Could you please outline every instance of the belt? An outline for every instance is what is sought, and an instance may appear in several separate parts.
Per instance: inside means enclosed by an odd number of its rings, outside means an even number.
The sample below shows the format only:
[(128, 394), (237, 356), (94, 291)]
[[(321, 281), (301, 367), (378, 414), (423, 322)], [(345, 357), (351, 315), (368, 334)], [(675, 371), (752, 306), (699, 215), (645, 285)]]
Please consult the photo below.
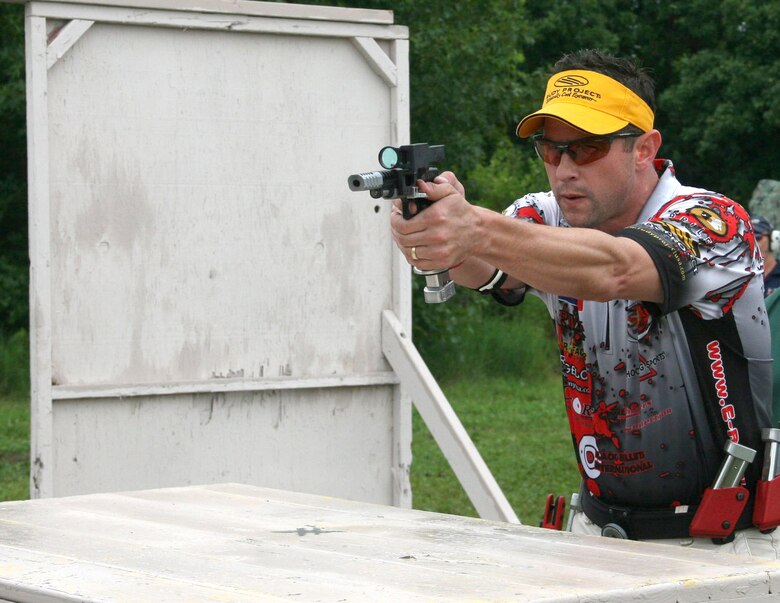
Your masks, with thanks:
[[(579, 498), (579, 503), (583, 511), (589, 519), (602, 528), (608, 524), (616, 524), (625, 531), (628, 538), (634, 540), (646, 540), (672, 538), (690, 538), (689, 527), (697, 509), (697, 505), (682, 506), (674, 508), (647, 508), (629, 507), (607, 504), (583, 488)], [(735, 529), (743, 529), (752, 527), (751, 518), (752, 511), (746, 507)], [(752, 496), (748, 507), (752, 508)]]

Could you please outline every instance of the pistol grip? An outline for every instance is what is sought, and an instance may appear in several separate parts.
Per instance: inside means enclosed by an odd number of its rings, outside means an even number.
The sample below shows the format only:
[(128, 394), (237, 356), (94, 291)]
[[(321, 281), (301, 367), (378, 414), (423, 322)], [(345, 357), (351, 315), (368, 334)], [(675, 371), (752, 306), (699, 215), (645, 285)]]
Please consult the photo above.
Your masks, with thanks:
[[(402, 198), (402, 205), (403, 217), (408, 220), (412, 218), (419, 213), (428, 207), (431, 203), (426, 197), (417, 197), (410, 199)], [(413, 205), (414, 211), (411, 210)]]

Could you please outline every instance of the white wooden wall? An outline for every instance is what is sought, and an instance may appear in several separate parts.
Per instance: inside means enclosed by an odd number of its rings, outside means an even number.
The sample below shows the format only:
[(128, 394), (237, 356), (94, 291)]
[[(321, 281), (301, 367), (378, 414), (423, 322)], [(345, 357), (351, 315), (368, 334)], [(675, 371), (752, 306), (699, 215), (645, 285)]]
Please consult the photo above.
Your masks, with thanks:
[(481, 517), (519, 522), (514, 512), (412, 343), (410, 269), (388, 235), (389, 202), (348, 191), (347, 175), (374, 169), (379, 148), (409, 142), (408, 29), (394, 24), (392, 12), (237, 0), (28, 0), (26, 4), (31, 302), (32, 445), (31, 494), (33, 498), (231, 481), (410, 507), (411, 397)]
[(381, 351), (382, 311), (388, 309), (410, 324), (409, 271), (393, 248), (387, 227), (389, 203), (348, 191), (346, 175), (373, 168), (379, 147), (408, 142), (408, 29), (392, 24), (392, 13), (241, 1), (105, 0), (101, 2), (30, 2), (26, 5), (30, 176), (31, 313), (33, 386), (31, 495), (40, 497), (167, 486), (233, 481), (409, 506), (410, 404)]

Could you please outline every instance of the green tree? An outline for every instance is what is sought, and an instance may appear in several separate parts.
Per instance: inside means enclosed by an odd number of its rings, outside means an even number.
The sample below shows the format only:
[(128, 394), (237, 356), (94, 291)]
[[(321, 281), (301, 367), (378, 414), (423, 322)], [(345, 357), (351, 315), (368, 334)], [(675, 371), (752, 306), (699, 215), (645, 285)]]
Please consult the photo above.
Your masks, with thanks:
[(633, 58), (652, 73), (657, 83), (659, 105), (655, 123), (665, 136), (661, 154), (674, 160), (678, 175), (684, 183), (714, 189), (746, 204), (759, 179), (780, 179), (780, 148), (772, 142), (777, 139), (780, 121), (780, 58), (776, 51), (780, 42), (780, 2), (754, 3), (743, 0), (698, 0), (660, 2), (641, 0), (563, 0), (554, 4), (542, 0), (526, 0), (527, 15), (536, 25), (523, 50), (528, 68), (545, 73), (555, 60), (565, 52), (585, 47), (597, 48)]
[[(457, 3), (449, 0), (302, 0), (314, 4), (394, 10), (395, 22), (410, 27), (411, 108), (412, 140), (447, 145), (446, 167), (456, 171), (475, 202), (499, 209), (530, 188), (544, 187), (543, 173), (528, 144), (514, 136), (514, 126), (523, 115), (537, 108), (549, 69), (563, 53), (585, 47), (598, 48), (634, 58), (652, 72), (658, 84), (659, 102), (656, 124), (665, 136), (661, 154), (674, 160), (683, 183), (711, 188), (746, 203), (759, 179), (780, 179), (780, 146), (774, 144), (780, 129), (780, 56), (780, 2), (754, 3), (743, 0), (671, 0), (666, 2), (639, 0), (466, 0)], [(9, 331), (25, 324), (27, 309), (26, 209), (22, 6), (0, 3), (0, 142), (4, 151), (0, 160), (0, 330)]]
[(27, 325), (28, 299), (26, 173), (26, 151), (23, 6), (18, 5), (0, 4), (0, 109), (0, 162), (0, 334), (13, 332)]
[(457, 170), (464, 179), (470, 170), (487, 162), (499, 143), (506, 140), (513, 130), (517, 114), (517, 101), (527, 87), (522, 48), (532, 26), (524, 16), (524, 0), (490, 0), (453, 2), (449, 0), (308, 0), (305, 4), (332, 5), (347, 7), (393, 10), (395, 22), (409, 27), (410, 45), (411, 133), (413, 141), (447, 144), (447, 167)]
[[(675, 134), (669, 138), (668, 147), (672, 154), (680, 157), (678, 172), (683, 180), (717, 189), (746, 205), (759, 179), (780, 179), (780, 147), (776, 144), (780, 131), (780, 58), (776, 50), (780, 45), (780, 2), (752, 3), (736, 0), (725, 0), (714, 5), (705, 39), (700, 40), (700, 46), (672, 58), (673, 78), (659, 97), (665, 111), (665, 127)], [(702, 21), (680, 4), (682, 34), (702, 26)]]

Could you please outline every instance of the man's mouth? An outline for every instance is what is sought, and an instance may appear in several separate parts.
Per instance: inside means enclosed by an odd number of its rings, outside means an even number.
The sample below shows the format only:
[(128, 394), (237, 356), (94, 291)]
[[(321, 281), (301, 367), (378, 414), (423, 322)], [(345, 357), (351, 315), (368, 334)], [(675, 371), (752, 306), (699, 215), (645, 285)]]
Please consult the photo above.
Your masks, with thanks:
[(583, 195), (571, 192), (566, 193), (562, 193), (558, 195), (558, 199), (565, 202), (572, 203), (580, 202), (586, 198), (585, 195)]

